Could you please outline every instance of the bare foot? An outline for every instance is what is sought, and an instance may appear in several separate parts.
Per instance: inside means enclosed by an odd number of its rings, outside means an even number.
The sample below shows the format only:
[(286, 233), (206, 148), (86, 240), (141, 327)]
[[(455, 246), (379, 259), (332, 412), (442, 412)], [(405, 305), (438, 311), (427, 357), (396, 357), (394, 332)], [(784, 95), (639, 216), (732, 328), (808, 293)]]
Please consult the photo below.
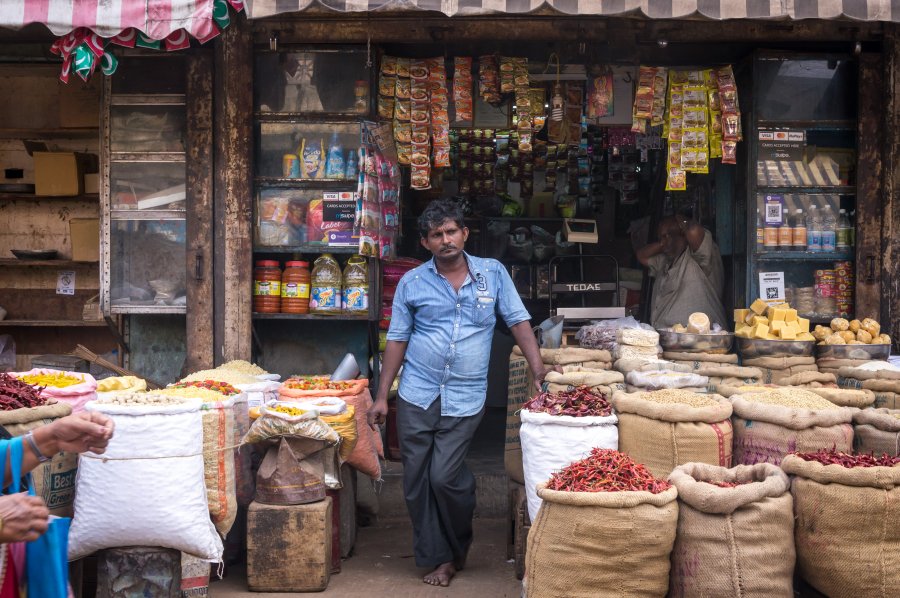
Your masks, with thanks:
[(433, 571), (423, 578), (424, 583), (435, 586), (448, 587), (457, 570), (453, 562), (447, 562), (440, 565)]

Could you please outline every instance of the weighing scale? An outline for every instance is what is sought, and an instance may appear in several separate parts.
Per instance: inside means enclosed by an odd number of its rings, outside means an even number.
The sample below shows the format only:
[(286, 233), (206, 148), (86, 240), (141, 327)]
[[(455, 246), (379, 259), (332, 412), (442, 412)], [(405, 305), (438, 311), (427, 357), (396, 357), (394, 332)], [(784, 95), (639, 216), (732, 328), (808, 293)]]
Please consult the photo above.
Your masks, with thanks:
[(566, 240), (571, 243), (580, 243), (597, 244), (599, 239), (597, 225), (595, 220), (569, 218), (564, 220), (564, 232)]

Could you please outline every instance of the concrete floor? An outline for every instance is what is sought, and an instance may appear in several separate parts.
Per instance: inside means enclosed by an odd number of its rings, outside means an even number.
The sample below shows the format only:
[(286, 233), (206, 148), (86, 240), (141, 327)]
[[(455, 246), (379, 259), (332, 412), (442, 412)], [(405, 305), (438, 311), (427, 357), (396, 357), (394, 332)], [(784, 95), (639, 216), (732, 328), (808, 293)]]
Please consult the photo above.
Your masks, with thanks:
[[(468, 561), (467, 568), (456, 577), (449, 588), (434, 588), (423, 583), (420, 578), (428, 571), (416, 568), (412, 555), (411, 528), (408, 519), (379, 520), (375, 527), (359, 528), (354, 554), (343, 562), (341, 573), (332, 576), (328, 588), (317, 595), (328, 596), (380, 598), (435, 598), (447, 596), (467, 597), (518, 598), (521, 594), (521, 583), (515, 577), (512, 563), (506, 561), (506, 534), (505, 521), (501, 519), (475, 519), (475, 540)], [(248, 592), (244, 570), (232, 569), (224, 580), (214, 582), (209, 589), (210, 598), (277, 598), (288, 594)]]

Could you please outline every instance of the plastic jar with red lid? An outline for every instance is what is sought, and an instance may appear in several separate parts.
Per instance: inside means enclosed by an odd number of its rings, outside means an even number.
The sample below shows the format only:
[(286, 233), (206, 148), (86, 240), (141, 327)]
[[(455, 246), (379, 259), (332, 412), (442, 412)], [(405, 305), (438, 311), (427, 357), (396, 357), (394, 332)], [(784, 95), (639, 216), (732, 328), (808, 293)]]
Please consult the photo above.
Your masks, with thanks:
[(304, 314), (309, 314), (310, 285), (311, 277), (308, 261), (288, 261), (282, 275), (281, 294), (281, 313)]
[(255, 263), (253, 282), (253, 294), (252, 307), (254, 312), (261, 313), (279, 313), (281, 309), (281, 292), (282, 272), (278, 261), (272, 260), (260, 260)]

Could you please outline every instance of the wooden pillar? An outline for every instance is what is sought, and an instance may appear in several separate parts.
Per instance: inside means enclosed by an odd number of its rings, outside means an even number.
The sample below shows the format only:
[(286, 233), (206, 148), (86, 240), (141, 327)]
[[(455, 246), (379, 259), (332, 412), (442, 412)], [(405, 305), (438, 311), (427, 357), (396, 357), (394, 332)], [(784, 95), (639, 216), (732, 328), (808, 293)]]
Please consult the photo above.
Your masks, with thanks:
[(882, 302), (881, 309), (881, 326), (888, 329), (893, 341), (893, 346), (897, 349), (900, 335), (900, 276), (898, 270), (900, 263), (900, 202), (896, 196), (900, 191), (900, 26), (893, 23), (884, 23), (883, 63), (884, 91), (883, 128), (884, 136), (882, 177), (883, 181), (882, 200), (881, 254), (880, 273)]
[(187, 301), (186, 326), (186, 358), (185, 369), (190, 372), (213, 367), (214, 360), (213, 323), (213, 179), (213, 54), (208, 49), (191, 52), (187, 60), (187, 91), (186, 95), (187, 133), (186, 180), (187, 190), (186, 239), (186, 297)]
[(245, 15), (234, 15), (232, 23), (215, 42), (215, 214), (216, 220), (215, 249), (216, 296), (215, 305), (215, 363), (234, 359), (249, 359), (251, 355), (251, 335), (252, 232), (251, 227), (253, 180), (253, 46), (251, 30)]

